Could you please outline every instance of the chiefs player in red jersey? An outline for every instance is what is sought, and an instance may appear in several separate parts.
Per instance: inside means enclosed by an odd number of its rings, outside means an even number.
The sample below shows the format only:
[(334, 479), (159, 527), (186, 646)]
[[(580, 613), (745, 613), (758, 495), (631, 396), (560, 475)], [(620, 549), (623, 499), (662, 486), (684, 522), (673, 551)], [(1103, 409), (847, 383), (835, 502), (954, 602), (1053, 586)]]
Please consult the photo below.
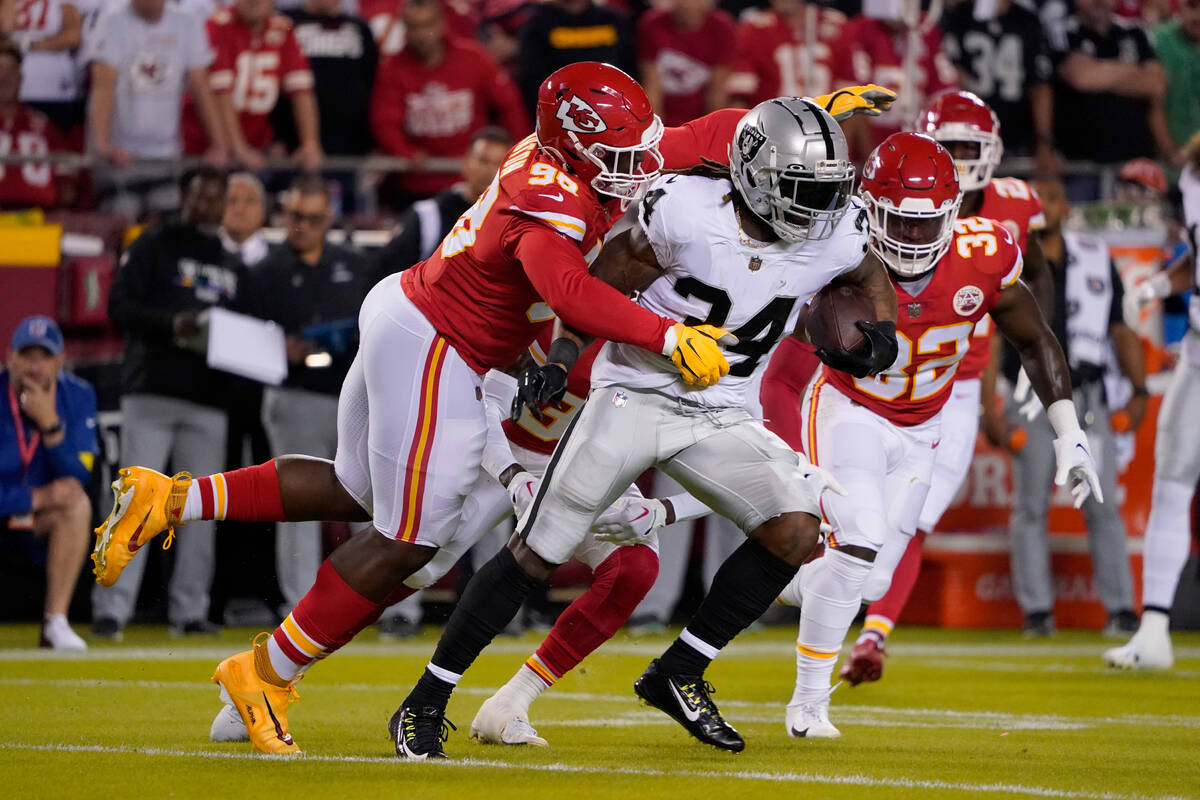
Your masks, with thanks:
[(454, 529), (482, 458), (487, 426), (480, 375), (488, 369), (512, 364), (554, 315), (590, 334), (647, 348), (670, 359), (687, 381), (700, 385), (714, 384), (730, 369), (717, 341), (725, 332), (708, 326), (690, 327), (638, 307), (618, 291), (588, 274), (587, 265), (613, 223), (656, 175), (662, 160), (658, 146), (663, 130), (639, 84), (610, 65), (578, 63), (559, 70), (543, 83), (539, 95), (537, 134), (514, 147), (491, 186), (461, 218), (432, 258), (377, 285), (360, 310), (360, 349), (339, 398), (339, 445), (335, 462), (286, 457), (242, 470), (193, 480), (184, 473), (172, 479), (139, 467), (125, 469), (113, 489), (119, 501), (99, 532), (94, 556), (98, 581), (110, 584), (144, 541), (178, 523), (197, 518), (373, 520), (375, 527), (341, 545), (321, 568), (316, 583), (279, 628), (248, 651), (221, 662), (213, 678), (242, 715), (256, 749), (294, 754), (285, 714), (292, 684), (302, 668), (347, 642), (409, 576), (427, 562)]
[(844, 636), (857, 613), (876, 554), (893, 539), (912, 536), (926, 498), (939, 446), (943, 444), (942, 415), (975, 325), (988, 313), (1016, 349), (1056, 431), (1057, 483), (1071, 482), (1077, 497), (1099, 489), (1098, 477), (1072, 400), (1069, 371), (1062, 351), (1021, 278), (1023, 261), (1014, 237), (1002, 223), (978, 216), (956, 219), (961, 199), (954, 162), (944, 147), (920, 133), (894, 134), (872, 153), (863, 170), (861, 194), (868, 207), (869, 247), (888, 267), (899, 302), (899, 355), (891, 368), (873, 377), (857, 378), (826, 366), (805, 394), (805, 451), (812, 462), (829, 471), (849, 492), (847, 497), (825, 494), (822, 507), (831, 528), (824, 555), (805, 567), (783, 593), (786, 600), (801, 606), (795, 692), (785, 714), (788, 733), (795, 737), (830, 738), (841, 735), (828, 719), (830, 679)]
[[(938, 449), (928, 495), (920, 514), (916, 534), (910, 541), (892, 540), (879, 555), (863, 593), (870, 604), (864, 629), (842, 673), (851, 684), (881, 676), (883, 648), (915, 584), (919, 569), (924, 538), (935, 528), (964, 481), (972, 459), (979, 426), (982, 375), (991, 358), (992, 319), (985, 315), (973, 331), (968, 351), (960, 363), (951, 395), (942, 412), (942, 443)], [(1014, 178), (992, 178), (1003, 152), (998, 119), (988, 106), (974, 94), (960, 90), (948, 90), (935, 96), (917, 118), (916, 131), (927, 134), (946, 147), (953, 157), (963, 195), (959, 218), (978, 216), (1000, 221), (1013, 235), (1024, 256), (1023, 280), (1029, 285), (1043, 310), (1048, 307), (1052, 286), (1036, 233), (1045, 225), (1040, 198), (1029, 184)], [(988, 402), (994, 392), (985, 386), (984, 401)]]
[[(320, 147), (317, 110), (313, 93), (313, 77), (307, 61), (294, 37), (291, 21), (285, 16), (272, 12), (272, 0), (236, 0), (231, 7), (218, 10), (206, 23), (207, 34), (216, 56), (210, 70), (210, 84), (235, 157), (253, 171), (263, 166), (262, 150), (274, 140), (269, 118), (282, 91), (291, 100), (299, 142), (294, 158), (307, 170), (318, 169), (323, 156)], [(208, 148), (207, 134), (190, 99), (185, 104), (182, 128), (186, 153), (201, 154)]]
[(728, 84), (731, 96), (751, 106), (776, 96), (820, 95), (831, 91), (838, 49), (847, 17), (842, 12), (800, 0), (771, 0), (769, 10), (750, 9), (740, 19), (737, 34), (737, 66)]

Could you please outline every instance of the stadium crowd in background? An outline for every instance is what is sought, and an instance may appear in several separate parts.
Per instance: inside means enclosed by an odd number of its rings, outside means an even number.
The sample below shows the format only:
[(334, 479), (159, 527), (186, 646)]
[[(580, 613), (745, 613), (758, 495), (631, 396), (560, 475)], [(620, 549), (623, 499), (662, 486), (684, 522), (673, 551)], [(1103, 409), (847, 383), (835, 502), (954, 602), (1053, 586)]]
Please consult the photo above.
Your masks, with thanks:
[[(668, 127), (729, 105), (750, 105), (776, 95), (815, 95), (845, 84), (877, 83), (904, 91), (892, 114), (848, 120), (844, 130), (859, 161), (938, 90), (958, 85), (978, 93), (999, 116), (1007, 156), (1027, 157), (1042, 175), (1062, 175), (1072, 200), (1090, 202), (1105, 190), (1097, 173), (1068, 169), (1073, 161), (1116, 167), (1136, 157), (1157, 159), (1174, 179), (1185, 144), (1200, 131), (1200, 0), (948, 1), (938, 23), (911, 34), (895, 3), (786, 0), (542, 0), (93, 0), (0, 0), (0, 154), (34, 158), (0, 166), (0, 209), (99, 210), (130, 222), (158, 223), (125, 251), (109, 303), (111, 324), (129, 341), (121, 384), (120, 410), (145, 421), (155, 438), (138, 443), (122, 430), (121, 461), (163, 468), (175, 460), (207, 474), (243, 462), (237, 442), (225, 453), (226, 418), (243, 389), (222, 393), (225, 378), (208, 370), (194, 348), (201, 310), (215, 304), (257, 309), (288, 332), (290, 374), (282, 387), (267, 391), (262, 410), (273, 451), (332, 456), (335, 397), (353, 348), (353, 322), (332, 337), (378, 280), (424, 259), (488, 185), (508, 147), (529, 134), (538, 84), (554, 69), (580, 60), (606, 60), (638, 77)], [(212, 523), (193, 523), (177, 549), (166, 617), (179, 633), (204, 633), (216, 551)], [(319, 528), (281, 525), (276, 549), (281, 594), (289, 608), (310, 584), (322, 554)], [(633, 619), (653, 628), (666, 621), (679, 598), (689, 551), (686, 535), (666, 535), (659, 581)], [(144, 558), (114, 588), (94, 590), (95, 633), (116, 639), (133, 615)], [(369, 255), (325, 242), (325, 233), (342, 225), (391, 229), (391, 242)], [(329, 157), (400, 156), (410, 167), (381, 176), (328, 165)], [(708, 519), (709, 579), (723, 555), (721, 522)], [(62, 152), (88, 154), (91, 163), (79, 170), (35, 159)], [(184, 153), (233, 175), (203, 168), (180, 192)], [(269, 247), (263, 229), (274, 221), (286, 239)], [(429, 159), (461, 159), (461, 173), (429, 165)], [(334, 366), (311, 370), (307, 359), (324, 355)]]

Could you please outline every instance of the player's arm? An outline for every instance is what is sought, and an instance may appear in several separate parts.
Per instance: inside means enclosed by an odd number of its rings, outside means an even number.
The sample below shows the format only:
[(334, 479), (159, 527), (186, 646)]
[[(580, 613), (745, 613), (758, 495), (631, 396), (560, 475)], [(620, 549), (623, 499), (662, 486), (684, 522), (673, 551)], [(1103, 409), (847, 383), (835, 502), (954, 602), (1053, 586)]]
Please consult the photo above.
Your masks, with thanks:
[(1137, 283), (1131, 291), (1139, 307), (1144, 306), (1154, 301), (1184, 292), (1192, 288), (1194, 261), (1194, 255), (1189, 252), (1185, 252), (1166, 268)]
[[(516, 422), (525, 407), (537, 415), (545, 406), (561, 401), (567, 386), (567, 376), (581, 353), (596, 338), (558, 316), (555, 321), (553, 341), (548, 351), (546, 363), (529, 369), (522, 373), (511, 410), (511, 418)], [(589, 270), (593, 276), (627, 296), (643, 290), (662, 274), (663, 270), (641, 225), (632, 225), (605, 244)]]
[(885, 267), (873, 253), (868, 252), (858, 266), (838, 276), (831, 284), (836, 285), (842, 284), (855, 286), (871, 301), (875, 309), (875, 321), (859, 320), (856, 325), (866, 338), (866, 344), (853, 351), (841, 349), (833, 350), (818, 348), (817, 355), (825, 363), (834, 368), (861, 378), (884, 371), (893, 364), (898, 354), (898, 343), (896, 337), (896, 322), (898, 314), (898, 303), (894, 288)]
[(1031, 291), (1044, 316), (1049, 320), (1053, 312), (1054, 292), (1053, 280), (1040, 241), (1040, 233), (1032, 230), (1028, 236), (1025, 250), (1022, 277)]
[(1055, 483), (1061, 485), (1070, 480), (1076, 507), (1080, 507), (1090, 494), (1095, 493), (1097, 501), (1103, 501), (1099, 480), (1086, 435), (1079, 425), (1077, 413), (1073, 400), (1069, 368), (1063, 350), (1045, 320), (1031, 292), (1022, 281), (1017, 280), (1001, 291), (991, 315), (998, 329), (1016, 349), (1032, 386), (1046, 410), (1047, 417), (1057, 436), (1053, 443), (1057, 465)]

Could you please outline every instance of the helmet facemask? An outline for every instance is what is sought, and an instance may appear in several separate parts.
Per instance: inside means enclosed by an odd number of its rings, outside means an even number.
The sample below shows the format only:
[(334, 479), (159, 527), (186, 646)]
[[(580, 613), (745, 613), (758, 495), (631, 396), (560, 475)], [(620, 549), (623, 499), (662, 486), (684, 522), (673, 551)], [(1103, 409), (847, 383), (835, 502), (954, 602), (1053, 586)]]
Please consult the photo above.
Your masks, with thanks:
[(627, 147), (618, 147), (598, 142), (586, 146), (573, 131), (567, 133), (578, 154), (595, 166), (598, 172), (589, 183), (597, 193), (620, 199), (623, 210), (640, 198), (647, 186), (659, 176), (664, 162), (658, 147), (665, 128), (656, 114), (652, 122), (643, 133), (640, 144)]
[[(980, 130), (973, 126), (960, 123), (944, 123), (933, 133), (933, 138), (949, 150), (953, 158), (961, 190), (965, 192), (980, 190), (986, 187), (991, 181), (995, 168), (1000, 162), (1003, 152), (1003, 145), (999, 136), (994, 132)], [(974, 154), (966, 154), (963, 147), (959, 143), (973, 145)]]
[[(751, 209), (766, 221), (780, 238), (791, 243), (829, 238), (848, 207), (853, 190), (855, 171), (853, 165), (843, 160), (818, 161), (814, 170), (806, 170), (794, 164), (781, 168), (774, 167), (775, 157), (773, 152), (770, 166), (745, 165), (744, 169), (734, 174), (734, 183)], [(747, 180), (757, 191), (747, 192), (742, 180)]]
[(885, 198), (876, 198), (868, 193), (863, 193), (869, 210), (869, 248), (899, 278), (909, 280), (918, 278), (933, 269), (949, 248), (954, 234), (954, 227), (962, 197), (960, 192), (951, 203), (935, 208), (928, 198), (904, 198), (898, 208)]

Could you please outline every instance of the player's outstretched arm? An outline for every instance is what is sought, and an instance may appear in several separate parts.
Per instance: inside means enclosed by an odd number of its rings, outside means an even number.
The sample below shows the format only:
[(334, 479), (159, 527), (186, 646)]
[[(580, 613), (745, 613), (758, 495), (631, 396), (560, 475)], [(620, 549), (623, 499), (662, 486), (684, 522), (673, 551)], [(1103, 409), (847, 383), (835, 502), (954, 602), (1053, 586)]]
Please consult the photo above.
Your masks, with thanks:
[(1019, 353), (1023, 367), (1033, 388), (1046, 409), (1047, 417), (1054, 429), (1057, 437), (1053, 442), (1057, 465), (1055, 484), (1062, 485), (1069, 481), (1077, 509), (1093, 492), (1098, 502), (1103, 502), (1098, 476), (1086, 435), (1079, 425), (1076, 409), (1072, 399), (1072, 390), (1068, 364), (1062, 349), (1043, 317), (1035, 299), (1026, 285), (1018, 280), (1002, 291), (991, 313), (999, 331), (1010, 341)]

